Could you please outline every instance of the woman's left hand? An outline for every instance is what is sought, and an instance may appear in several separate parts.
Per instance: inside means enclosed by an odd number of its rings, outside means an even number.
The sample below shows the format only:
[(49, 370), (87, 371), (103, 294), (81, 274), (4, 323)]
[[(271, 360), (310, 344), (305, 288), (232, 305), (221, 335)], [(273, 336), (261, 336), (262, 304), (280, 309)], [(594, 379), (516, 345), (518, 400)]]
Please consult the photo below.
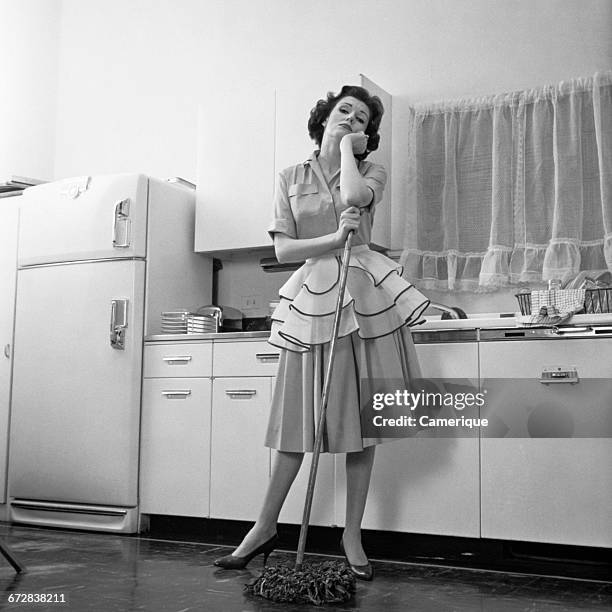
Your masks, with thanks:
[(368, 136), (363, 132), (347, 133), (342, 139), (340, 145), (342, 151), (344, 147), (349, 147), (353, 155), (363, 154), (367, 150)]

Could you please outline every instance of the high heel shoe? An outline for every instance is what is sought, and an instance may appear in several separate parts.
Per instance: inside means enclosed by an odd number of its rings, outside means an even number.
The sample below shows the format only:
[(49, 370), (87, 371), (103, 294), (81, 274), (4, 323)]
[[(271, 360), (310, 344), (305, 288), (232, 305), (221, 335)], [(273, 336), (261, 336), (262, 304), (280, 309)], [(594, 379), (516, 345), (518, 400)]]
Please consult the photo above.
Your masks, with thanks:
[(269, 556), (276, 546), (278, 541), (278, 536), (276, 533), (275, 535), (246, 555), (241, 557), (230, 554), (220, 558), (214, 561), (214, 565), (226, 569), (244, 569), (252, 559), (258, 555), (263, 553), (264, 557), (264, 567)]
[(369, 561), (366, 565), (355, 565), (351, 564), (345, 551), (343, 543), (343, 539), (341, 537), (340, 544), (340, 548), (351, 571), (355, 577), (361, 580), (367, 581), (371, 581), (374, 576), (374, 570), (372, 566)]

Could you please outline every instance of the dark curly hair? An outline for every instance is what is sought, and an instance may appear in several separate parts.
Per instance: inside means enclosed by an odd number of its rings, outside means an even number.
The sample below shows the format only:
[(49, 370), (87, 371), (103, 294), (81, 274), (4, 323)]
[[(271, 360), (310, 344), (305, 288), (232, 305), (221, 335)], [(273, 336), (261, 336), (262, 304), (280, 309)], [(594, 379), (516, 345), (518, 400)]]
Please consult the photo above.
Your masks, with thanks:
[(375, 151), (378, 147), (380, 139), (379, 129), (384, 110), (383, 104), (378, 96), (371, 96), (364, 87), (349, 85), (344, 85), (338, 95), (328, 92), (326, 99), (320, 99), (310, 113), (308, 124), (308, 131), (310, 136), (316, 143), (320, 147), (325, 128), (323, 124), (337, 103), (343, 98), (351, 96), (366, 104), (370, 112), (370, 117), (365, 133), (369, 137), (365, 153), (354, 155), (358, 160), (364, 160), (371, 151)]

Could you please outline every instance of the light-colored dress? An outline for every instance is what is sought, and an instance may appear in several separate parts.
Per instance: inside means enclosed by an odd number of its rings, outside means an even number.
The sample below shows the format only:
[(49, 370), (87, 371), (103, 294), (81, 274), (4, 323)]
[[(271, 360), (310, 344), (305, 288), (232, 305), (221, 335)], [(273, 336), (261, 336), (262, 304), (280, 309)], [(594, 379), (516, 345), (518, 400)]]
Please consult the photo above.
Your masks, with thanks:
[[(382, 166), (361, 160), (358, 165), (359, 171), (374, 194), (373, 202), (363, 211), (359, 230), (354, 235), (327, 410), (322, 451), (336, 453), (359, 451), (366, 446), (383, 442), (386, 438), (369, 438), (362, 435), (360, 408), (360, 381), (367, 378), (404, 380), (406, 385), (421, 374), (409, 327), (420, 322), (429, 300), (401, 276), (402, 267), (380, 253), (368, 248), (375, 206), (381, 200), (387, 174)], [(265, 442), (266, 446), (288, 452), (312, 451), (339, 287), (342, 248), (307, 260), (279, 290), (280, 302), (272, 316), (270, 343), (282, 349)], [(293, 238), (311, 238), (335, 232), (344, 207), (340, 200), (339, 171), (327, 182), (321, 169), (315, 152), (308, 160), (281, 172), (277, 178), (273, 220), (269, 228), (270, 235), (280, 231)]]

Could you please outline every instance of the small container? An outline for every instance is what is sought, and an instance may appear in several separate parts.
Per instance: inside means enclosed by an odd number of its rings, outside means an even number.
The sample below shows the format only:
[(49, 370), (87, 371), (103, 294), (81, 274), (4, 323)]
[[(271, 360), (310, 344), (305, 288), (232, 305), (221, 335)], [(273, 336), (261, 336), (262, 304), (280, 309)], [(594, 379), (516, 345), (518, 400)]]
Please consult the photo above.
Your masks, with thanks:
[(554, 291), (561, 290), (562, 286), (562, 282), (561, 279), (556, 278), (554, 279), (550, 279), (548, 282), (548, 290), (550, 291)]

